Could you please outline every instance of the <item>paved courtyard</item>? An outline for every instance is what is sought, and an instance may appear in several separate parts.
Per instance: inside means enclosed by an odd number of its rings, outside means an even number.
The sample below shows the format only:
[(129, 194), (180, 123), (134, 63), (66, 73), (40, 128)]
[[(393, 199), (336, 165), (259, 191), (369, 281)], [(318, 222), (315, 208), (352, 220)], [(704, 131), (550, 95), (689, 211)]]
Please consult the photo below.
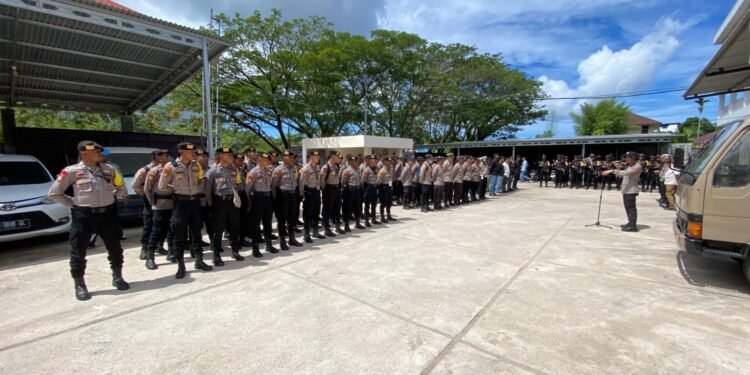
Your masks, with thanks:
[(238, 262), (228, 260), (226, 266), (207, 273), (193, 271), (183, 280), (174, 280), (176, 266), (158, 258), (160, 269), (148, 272), (139, 259), (138, 228), (127, 229), (125, 276), (133, 288), (123, 293), (112, 289), (106, 256), (99, 247), (89, 255), (87, 282), (94, 298), (86, 303), (74, 300), (64, 241), (0, 252), (0, 288), (4, 305), (0, 315), (0, 374), (78, 373), (85, 374), (205, 373), (280, 374), (371, 374), (622, 373), (738, 374), (750, 372), (750, 289), (735, 261), (719, 258), (696, 259), (678, 251), (671, 233), (672, 214), (655, 206), (656, 193), (639, 196), (640, 233), (621, 233), (618, 226), (625, 221), (619, 192), (605, 192), (601, 221), (615, 229), (584, 227), (595, 221), (598, 192), (545, 189), (522, 183), (522, 190), (510, 195), (444, 212), (393, 211), (400, 221), (380, 228), (325, 240), (286, 253)]

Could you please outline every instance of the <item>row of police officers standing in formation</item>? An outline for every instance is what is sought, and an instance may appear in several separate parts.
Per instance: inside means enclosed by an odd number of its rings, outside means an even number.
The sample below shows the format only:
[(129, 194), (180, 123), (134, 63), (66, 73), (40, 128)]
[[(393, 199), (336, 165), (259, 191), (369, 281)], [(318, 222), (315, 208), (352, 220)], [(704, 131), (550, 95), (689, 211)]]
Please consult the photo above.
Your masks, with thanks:
[[(604, 175), (604, 171), (624, 169), (624, 155), (618, 160), (611, 154), (604, 156), (592, 154), (587, 157), (576, 155), (572, 159), (565, 155), (557, 155), (554, 160), (548, 160), (545, 154), (537, 164), (537, 174), (540, 187), (548, 187), (551, 180), (555, 188), (583, 189), (598, 188), (612, 190), (613, 186), (619, 191), (622, 185), (622, 178), (613, 174)], [(663, 157), (652, 156), (648, 157), (644, 154), (639, 154), (636, 162), (641, 166), (641, 170), (638, 181), (643, 192), (654, 192), (655, 189), (659, 189), (660, 174), (664, 164)]]
[[(173, 161), (168, 150), (153, 151), (153, 161), (139, 170), (134, 177), (132, 187), (144, 200), (141, 258), (149, 270), (156, 270), (155, 253), (166, 255), (168, 260), (177, 264), (176, 279), (186, 277), (185, 251), (190, 251), (196, 270), (209, 271), (214, 268), (203, 261), (203, 246), (210, 246), (213, 253), (213, 267), (224, 266), (222, 240), (228, 236), (233, 260), (244, 261), (240, 251), (243, 246), (251, 247), (253, 257), (262, 257), (261, 244), (267, 253), (279, 253), (272, 240), (278, 239), (282, 252), (303, 245), (295, 235), (301, 233), (305, 243), (330, 237), (396, 220), (390, 212), (394, 204), (427, 212), (483, 200), (486, 192), (488, 166), (485, 158), (425, 155), (409, 159), (375, 155), (359, 156), (331, 152), (321, 166), (321, 153), (314, 151), (308, 155), (308, 162), (303, 166), (298, 163), (298, 156), (287, 150), (280, 155), (248, 149), (241, 155), (226, 147), (217, 149), (214, 164), (209, 167), (208, 155), (190, 142), (177, 144), (178, 156)], [(82, 141), (77, 145), (81, 161), (62, 170), (48, 192), (50, 199), (70, 207), (72, 212), (70, 268), (77, 300), (89, 300), (90, 296), (84, 278), (86, 267), (86, 253), (91, 235), (99, 233), (105, 244), (112, 273), (112, 285), (121, 291), (130, 287), (122, 275), (123, 259), (116, 208), (116, 197), (128, 199), (122, 176), (111, 165), (101, 162), (103, 147), (92, 141)], [(202, 230), (205, 225), (211, 243), (202, 242)], [(276, 216), (278, 236), (272, 232), (272, 218)], [(72, 187), (72, 196), (65, 192)]]

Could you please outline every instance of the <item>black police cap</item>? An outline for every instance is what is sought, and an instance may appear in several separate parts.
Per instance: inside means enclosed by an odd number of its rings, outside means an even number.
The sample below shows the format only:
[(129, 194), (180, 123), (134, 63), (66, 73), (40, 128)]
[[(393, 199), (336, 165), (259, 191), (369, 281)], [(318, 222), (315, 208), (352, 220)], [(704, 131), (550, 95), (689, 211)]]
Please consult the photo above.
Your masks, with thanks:
[(91, 141), (86, 140), (78, 143), (77, 147), (78, 151), (92, 151), (97, 149), (101, 151), (103, 150), (103, 146), (93, 141)]

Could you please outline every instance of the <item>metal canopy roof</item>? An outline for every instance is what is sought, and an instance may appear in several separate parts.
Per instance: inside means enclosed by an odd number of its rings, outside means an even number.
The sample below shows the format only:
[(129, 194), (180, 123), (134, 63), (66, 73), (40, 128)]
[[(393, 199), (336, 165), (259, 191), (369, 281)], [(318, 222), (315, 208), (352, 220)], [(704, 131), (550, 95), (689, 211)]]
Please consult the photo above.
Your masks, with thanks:
[(691, 98), (711, 96), (742, 91), (750, 89), (750, 29), (748, 23), (750, 1), (738, 1), (730, 14), (724, 22), (715, 40), (716, 44), (723, 44), (720, 49), (684, 94), (684, 98)]
[(414, 146), (418, 148), (440, 149), (451, 148), (486, 148), (509, 147), (566, 145), (617, 144), (646, 143), (670, 143), (672, 139), (681, 136), (676, 134), (662, 133), (653, 133), (650, 134), (612, 135), (598, 136), (586, 136), (566, 138), (547, 138), (517, 139), (465, 142), (456, 142), (440, 144), (427, 144)]
[(110, 1), (74, 0), (0, 0), (0, 99), (8, 105), (99, 112), (115, 112), (127, 115), (149, 107), (202, 67), (201, 54), (205, 43), (210, 60), (229, 47), (229, 43), (212, 35), (146, 16), (130, 10)]

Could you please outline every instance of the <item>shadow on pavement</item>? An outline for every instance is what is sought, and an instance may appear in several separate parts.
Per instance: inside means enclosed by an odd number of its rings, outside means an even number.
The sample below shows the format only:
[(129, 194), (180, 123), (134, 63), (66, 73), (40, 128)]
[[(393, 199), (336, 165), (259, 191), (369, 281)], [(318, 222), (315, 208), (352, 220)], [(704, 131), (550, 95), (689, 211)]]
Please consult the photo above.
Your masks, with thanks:
[(750, 295), (750, 285), (744, 277), (741, 266), (738, 262), (727, 258), (708, 255), (701, 257), (691, 255), (683, 251), (676, 253), (676, 260), (681, 274), (688, 283), (694, 286), (725, 290)]

